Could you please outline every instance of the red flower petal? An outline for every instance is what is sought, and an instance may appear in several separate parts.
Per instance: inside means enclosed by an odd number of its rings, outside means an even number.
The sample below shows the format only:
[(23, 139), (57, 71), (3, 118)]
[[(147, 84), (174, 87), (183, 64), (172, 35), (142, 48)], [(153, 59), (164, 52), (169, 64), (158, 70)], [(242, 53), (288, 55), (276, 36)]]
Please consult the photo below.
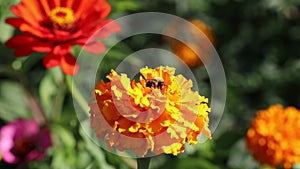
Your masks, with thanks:
[(49, 14), (51, 10), (49, 3), (48, 5), (48, 0), (40, 0), (40, 3), (45, 12), (45, 13)]
[(48, 0), (48, 3), (52, 3), (51, 2), (53, 3), (55, 7), (60, 7), (61, 5), (61, 1), (63, 0)]
[(19, 48), (15, 50), (14, 54), (16, 57), (27, 56), (34, 52), (31, 48), (27, 48), (23, 47), (25, 48)]
[(28, 23), (31, 23), (29, 24), (37, 26), (38, 24), (39, 23), (35, 20), (34, 19), (28, 12), (23, 12), (20, 8), (21, 5), (17, 6), (15, 6), (11, 7), (11, 11), (16, 15), (21, 18)]
[(25, 21), (23, 19), (19, 18), (7, 18), (5, 21), (6, 23), (11, 25), (16, 28), (19, 28), (21, 25), (25, 23)]
[(64, 55), (61, 59), (61, 67), (63, 72), (68, 75), (73, 75), (77, 74), (78, 70), (79, 70), (79, 66), (76, 64), (76, 60), (71, 54), (68, 54)]
[(39, 52), (50, 52), (52, 49), (52, 44), (48, 43), (40, 42), (38, 44), (30, 46), (32, 47), (30, 48), (34, 51)]
[(16, 28), (20, 29), (22, 32), (26, 33), (31, 34), (40, 38), (49, 38), (49, 39), (54, 37), (52, 33), (48, 30), (50, 29), (43, 28), (45, 27), (35, 26), (29, 25), (27, 22), (20, 18), (7, 18), (5, 21), (6, 23), (11, 25)]
[[(105, 38), (109, 37), (112, 33), (116, 33), (121, 31), (121, 26), (116, 22), (112, 20), (106, 20), (104, 21), (100, 21), (102, 22), (97, 25), (99, 26), (83, 26), (82, 24), (82, 32), (96, 32), (93, 34), (93, 38)], [(80, 39), (79, 41), (81, 41)]]
[(101, 20), (102, 19), (106, 18), (109, 14), (111, 10), (111, 7), (109, 3), (105, 1), (101, 0), (102, 1), (98, 3), (100, 4), (96, 6), (95, 5), (96, 11), (101, 13), (100, 16)]
[(37, 37), (41, 38), (45, 38), (50, 39), (54, 38), (54, 36), (50, 31), (50, 30), (43, 27), (37, 26), (39, 27), (32, 26), (27, 24), (23, 24), (20, 26), (20, 30), (25, 33), (31, 34)]
[(52, 51), (54, 55), (65, 55), (69, 53), (70, 53), (72, 46), (71, 44), (60, 44), (62, 45), (58, 45), (54, 47), (53, 51)]
[(24, 45), (30, 46), (27, 44), (31, 44), (38, 41), (38, 40), (31, 36), (23, 35), (16, 35), (14, 36), (6, 42), (6, 46), (9, 48), (17, 48), (24, 47)]
[[(63, 7), (72, 8), (73, 4), (74, 4), (74, 0), (63, 0), (65, 1), (61, 1), (61, 6)], [(75, 0), (75, 2), (77, 1), (79, 0)]]
[(80, 16), (81, 21), (86, 23), (88, 23), (84, 21), (87, 19), (91, 20), (90, 19), (92, 15), (93, 16), (96, 17), (92, 20), (91, 24), (92, 23), (98, 20), (102, 20), (101, 21), (106, 18), (109, 14), (111, 10), (110, 4), (105, 1), (100, 0), (96, 2), (98, 4), (95, 4), (91, 7), (95, 10), (91, 11), (91, 10), (87, 8)]
[[(69, 0), (73, 2), (71, 7), (70, 5), (67, 6), (73, 9), (73, 11), (77, 11), (82, 1), (74, 0)], [(71, 3), (72, 2), (68, 3), (71, 4)]]
[(55, 40), (58, 41), (62, 41), (71, 39), (73, 35), (72, 34), (72, 33), (62, 30), (57, 29), (53, 29), (53, 31), (55, 35)]
[(112, 20), (108, 20), (104, 21), (99, 25), (97, 29), (101, 30), (97, 32), (94, 36), (96, 36), (98, 38), (106, 38), (111, 35), (109, 34), (120, 32), (121, 30), (121, 26), (116, 22)]
[[(33, 52), (31, 51), (44, 52), (50, 52), (52, 49), (52, 44), (49, 42), (40, 42), (39, 39), (37, 39), (31, 36), (25, 35), (16, 35), (10, 39), (6, 42), (6, 46), (9, 48), (15, 48), (19, 49), (16, 53), (17, 56), (25, 56), (31, 53)], [(24, 50), (24, 52), (21, 51)], [(29, 52), (30, 51), (32, 52)]]
[(58, 0), (44, 0), (47, 1), (43, 3), (47, 3), (49, 7), (50, 10), (54, 9), (55, 7), (59, 6), (59, 2), (56, 1)]
[[(92, 12), (98, 12), (96, 13), (100, 12), (100, 11), (104, 13), (99, 16), (105, 18), (108, 14), (109, 14), (111, 9), (110, 10), (110, 6), (106, 1), (100, 0), (91, 0), (87, 1), (81, 1), (81, 3), (77, 10), (75, 10), (75, 17), (76, 19), (80, 18), (84, 18), (89, 14)], [(101, 19), (103, 18), (98, 18)], [(84, 20), (83, 21), (84, 23)]]
[(85, 44), (85, 46), (83, 46), (83, 49), (91, 53), (96, 54), (103, 53), (106, 49), (105, 45), (103, 45), (103, 43), (97, 41), (93, 41), (93, 42)]
[(45, 13), (39, 1), (35, 0), (27, 1), (29, 0), (22, 0), (22, 2), (24, 9), (26, 12), (30, 12), (34, 17), (35, 19), (41, 21), (42, 19), (43, 21), (46, 15), (47, 17), (47, 13)]
[(39, 24), (44, 18), (44, 14), (41, 14), (37, 11), (35, 10), (33, 11), (37, 13), (32, 13), (32, 9), (28, 9), (28, 7), (23, 4), (25, 3), (22, 3), (16, 6), (11, 7), (11, 11), (19, 17), (23, 19), (25, 21), (31, 25), (35, 26), (39, 26)]
[(59, 55), (54, 55), (52, 52), (48, 54), (43, 58), (43, 63), (46, 68), (50, 68), (58, 66), (61, 64), (61, 56)]

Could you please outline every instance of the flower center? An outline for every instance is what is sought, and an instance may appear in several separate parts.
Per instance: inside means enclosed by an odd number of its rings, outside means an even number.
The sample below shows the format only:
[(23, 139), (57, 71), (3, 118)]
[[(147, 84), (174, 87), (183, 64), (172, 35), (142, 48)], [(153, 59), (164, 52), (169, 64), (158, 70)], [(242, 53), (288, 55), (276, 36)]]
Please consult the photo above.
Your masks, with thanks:
[(49, 17), (53, 24), (53, 27), (56, 29), (68, 29), (72, 28), (75, 20), (74, 13), (72, 9), (63, 7), (57, 7), (50, 11)]
[(11, 151), (13, 151), (11, 152), (17, 156), (22, 157), (24, 157), (34, 149), (35, 149), (34, 142), (31, 137), (25, 137), (27, 138), (22, 138), (15, 140), (15, 144)]

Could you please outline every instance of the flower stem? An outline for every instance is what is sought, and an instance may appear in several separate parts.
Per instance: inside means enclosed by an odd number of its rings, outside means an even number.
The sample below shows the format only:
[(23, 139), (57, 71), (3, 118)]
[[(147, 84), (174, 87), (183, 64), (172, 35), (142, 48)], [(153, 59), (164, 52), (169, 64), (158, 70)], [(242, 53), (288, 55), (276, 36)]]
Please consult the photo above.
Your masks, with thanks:
[(72, 82), (72, 76), (66, 76), (67, 85), (72, 95), (77, 102), (80, 107), (84, 112), (88, 117), (89, 115), (88, 113), (89, 107), (86, 101), (75, 84), (73, 83)]
[(58, 121), (60, 118), (62, 110), (65, 97), (66, 91), (66, 87), (64, 82), (63, 81), (59, 87), (57, 94), (55, 97), (55, 99), (53, 109), (51, 114), (53, 114), (53, 119), (55, 119), (55, 121)]
[(146, 157), (148, 158), (137, 158), (137, 169), (149, 169), (149, 165), (150, 163), (151, 157)]

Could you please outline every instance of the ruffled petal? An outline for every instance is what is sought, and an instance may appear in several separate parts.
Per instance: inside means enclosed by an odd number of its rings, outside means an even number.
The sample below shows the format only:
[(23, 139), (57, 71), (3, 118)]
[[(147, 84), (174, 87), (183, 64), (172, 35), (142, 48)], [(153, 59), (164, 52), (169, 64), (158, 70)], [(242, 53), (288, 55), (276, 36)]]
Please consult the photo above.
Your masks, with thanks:
[[(205, 99), (196, 92), (192, 91), (192, 81), (185, 79), (182, 75), (174, 76), (175, 68), (161, 66), (155, 69), (143, 68), (139, 72), (145, 77), (141, 77), (139, 82), (134, 81), (130, 82), (130, 79), (124, 74), (118, 75), (113, 69), (107, 77), (110, 81), (105, 84), (102, 80), (96, 85), (95, 92), (95, 97), (98, 110), (90, 109), (92, 125), (99, 139), (106, 139), (108, 147), (111, 149), (116, 148), (121, 151), (127, 150), (131, 150), (139, 157), (144, 157), (149, 150), (156, 155), (163, 153), (176, 155), (184, 151), (184, 143), (195, 144), (198, 142), (198, 135), (202, 132), (209, 138), (211, 138), (208, 126), (208, 113), (210, 110)], [(154, 80), (158, 77), (163, 78), (164, 84), (161, 88), (151, 87), (147, 87), (148, 79)], [(95, 118), (101, 116), (104, 123), (108, 124), (107, 129), (101, 128), (98, 124), (96, 129)], [(103, 123), (98, 120), (97, 124)]]

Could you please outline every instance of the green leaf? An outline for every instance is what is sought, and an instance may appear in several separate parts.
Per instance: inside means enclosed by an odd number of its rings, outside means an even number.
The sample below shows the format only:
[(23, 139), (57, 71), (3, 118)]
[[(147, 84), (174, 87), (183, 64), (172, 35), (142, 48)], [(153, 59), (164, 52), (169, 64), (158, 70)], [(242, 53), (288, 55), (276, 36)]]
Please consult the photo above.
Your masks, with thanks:
[(51, 126), (51, 131), (52, 129), (53, 133), (56, 133), (56, 139), (58, 139), (57, 142), (61, 145), (63, 145), (66, 150), (73, 150), (75, 148), (76, 142), (76, 141), (72, 133), (70, 132), (72, 131), (67, 130), (67, 129), (60, 125), (55, 125)]
[(139, 1), (131, 0), (125, 0), (119, 1), (121, 0), (108, 0), (111, 5), (113, 9), (112, 11), (120, 12), (131, 11), (137, 10), (141, 8), (141, 3)]
[(0, 34), (0, 42), (4, 43), (5, 42), (11, 37), (12, 37), (14, 30), (14, 28), (6, 24), (2, 23), (3, 22), (1, 19), (0, 24), (0, 31), (1, 29)]
[(55, 148), (53, 148), (53, 157), (52, 162), (51, 164), (52, 168), (59, 169), (71, 169), (75, 168), (77, 160), (76, 157), (77, 152), (75, 151), (76, 141), (75, 137), (73, 135), (70, 130), (68, 130), (62, 126), (60, 125), (51, 125), (51, 130), (53, 134), (53, 143), (54, 141)]
[(17, 118), (23, 117), (24, 118), (29, 118), (30, 116), (30, 112), (27, 103), (27, 99), (26, 99), (24, 91), (21, 85), (15, 82), (11, 81), (2, 81), (0, 84), (0, 118), (7, 121), (11, 121)]
[(78, 57), (78, 56), (80, 53), (82, 49), (83, 48), (79, 45), (75, 45), (72, 47), (72, 51), (71, 52), (73, 56)]
[(249, 169), (258, 168), (259, 166), (259, 165), (254, 159), (248, 151), (247, 151), (244, 139), (241, 139), (232, 147), (230, 153), (229, 152), (228, 166), (237, 169)]
[(135, 1), (128, 0), (124, 0), (122, 1), (118, 1), (118, 3), (116, 7), (116, 10), (119, 11), (136, 10), (140, 8), (140, 6), (139, 2)]
[(105, 159), (105, 155), (101, 148), (98, 146), (93, 142), (90, 139), (82, 128), (80, 128), (79, 132), (83, 139), (86, 144), (86, 147), (87, 149), (92, 155), (94, 157), (99, 168), (108, 169), (113, 169), (113, 167), (107, 163)]
[(14, 28), (11, 26), (5, 23), (5, 19), (10, 16), (14, 16), (13, 15), (10, 10), (10, 7), (13, 5), (17, 4), (20, 0), (0, 0), (0, 34), (0, 42), (4, 42), (10, 38), (13, 34), (14, 32)]
[(46, 74), (41, 81), (39, 91), (41, 104), (44, 110), (48, 117), (52, 114), (50, 113), (57, 113), (53, 111), (61, 111), (61, 106), (63, 105), (57, 105), (60, 104), (55, 101), (59, 100), (64, 98), (57, 98), (60, 97), (64, 97), (63, 95), (59, 95), (60, 90), (63, 90), (63, 87), (64, 77), (60, 69), (61, 68), (51, 68), (53, 69), (48, 69)]

